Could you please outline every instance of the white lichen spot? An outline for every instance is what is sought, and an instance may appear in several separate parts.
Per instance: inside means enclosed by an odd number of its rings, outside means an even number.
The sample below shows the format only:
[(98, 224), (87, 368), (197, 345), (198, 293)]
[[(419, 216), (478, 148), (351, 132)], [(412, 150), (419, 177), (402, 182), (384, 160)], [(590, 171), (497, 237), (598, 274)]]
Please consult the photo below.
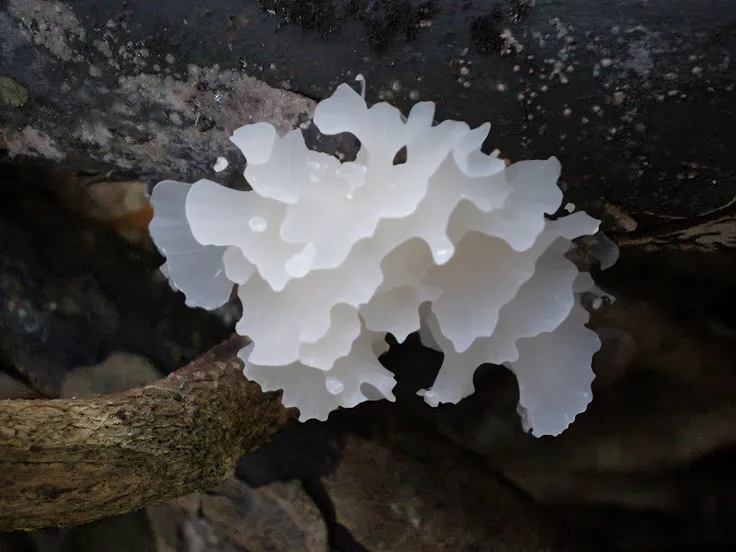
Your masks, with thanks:
[(54, 161), (61, 161), (66, 157), (65, 153), (60, 150), (57, 143), (48, 135), (29, 125), (23, 128), (21, 132), (16, 134), (11, 134), (10, 131), (6, 131), (0, 135), (0, 139), (4, 141), (10, 158), (21, 157), (37, 157)]
[(516, 39), (513, 33), (510, 28), (505, 28), (499, 35), (502, 41), (502, 46), (500, 52), (501, 55), (509, 55), (514, 53), (518, 53), (522, 52), (524, 48), (522, 44)]

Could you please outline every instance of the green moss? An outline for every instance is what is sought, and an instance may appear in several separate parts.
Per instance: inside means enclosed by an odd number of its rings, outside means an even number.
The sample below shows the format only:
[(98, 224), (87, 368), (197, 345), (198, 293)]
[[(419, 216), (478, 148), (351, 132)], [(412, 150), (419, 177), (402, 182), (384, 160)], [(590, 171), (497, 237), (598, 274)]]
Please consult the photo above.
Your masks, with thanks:
[(19, 108), (23, 107), (27, 102), (29, 98), (28, 90), (12, 78), (0, 75), (0, 106), (4, 107)]

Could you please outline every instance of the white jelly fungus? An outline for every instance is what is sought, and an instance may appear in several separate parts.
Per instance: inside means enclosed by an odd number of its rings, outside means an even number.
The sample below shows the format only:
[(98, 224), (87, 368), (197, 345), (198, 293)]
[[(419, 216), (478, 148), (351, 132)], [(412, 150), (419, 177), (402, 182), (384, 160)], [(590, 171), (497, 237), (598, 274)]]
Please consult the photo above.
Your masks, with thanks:
[[(578, 299), (593, 281), (565, 257), (572, 239), (597, 232), (598, 221), (579, 211), (550, 221), (545, 215), (557, 212), (564, 199), (558, 186), (560, 163), (554, 158), (505, 164), (498, 154), (485, 155), (480, 149), (491, 127), (487, 123), (475, 129), (458, 120), (434, 124), (434, 103), (416, 103), (407, 118), (386, 102), (367, 107), (364, 98), (345, 84), (316, 107), (314, 122), (323, 134), (352, 133), (362, 144), (356, 160), (347, 162), (307, 148), (300, 129), (279, 136), (272, 124), (254, 123), (237, 129), (231, 139), (248, 160), (244, 174), (253, 191), (237, 191), (204, 179), (192, 184), (164, 180), (154, 188), (151, 199), (156, 214), (150, 228), (154, 241), (167, 260), (163, 268), (173, 285), (186, 295), (188, 305), (214, 309), (228, 300), (235, 284), (245, 312), (236, 329), (253, 340), (239, 355), (245, 363), (244, 374), (267, 390), (283, 390), (283, 403), (300, 409), (300, 419), (325, 419), (332, 410), (379, 398), (393, 399), (394, 375), (377, 360), (386, 349), (385, 335), (390, 332), (399, 341), (418, 330), (424, 344), (444, 352), (444, 361), (432, 388), (420, 391), (427, 404), (456, 403), (474, 392), (473, 373), (483, 362), (508, 366), (518, 378), (524, 423), (538, 436), (561, 433), (591, 400), (592, 355), (599, 347), (598, 335), (585, 327), (588, 316)], [(406, 162), (394, 164), (397, 153), (405, 149)]]

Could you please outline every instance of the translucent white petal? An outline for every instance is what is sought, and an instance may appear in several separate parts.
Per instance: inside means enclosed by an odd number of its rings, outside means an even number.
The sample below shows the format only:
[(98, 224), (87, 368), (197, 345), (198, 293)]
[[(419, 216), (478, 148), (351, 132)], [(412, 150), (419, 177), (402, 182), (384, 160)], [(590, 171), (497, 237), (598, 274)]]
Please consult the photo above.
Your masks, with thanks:
[(174, 288), (184, 292), (187, 306), (211, 309), (219, 307), (229, 300), (232, 291), (233, 283), (226, 276), (223, 263), (224, 248), (205, 245), (198, 242), (193, 235), (186, 217), (185, 202), (192, 185), (169, 180), (158, 183), (154, 188), (151, 195), (151, 201), (154, 211), (154, 217), (149, 226), (150, 232), (156, 246), (167, 259), (166, 264), (167, 275)]
[[(452, 342), (446, 338), (440, 327), (434, 314), (430, 313), (427, 318), (426, 322), (429, 332), (427, 336), (437, 344), (438, 349), (444, 353), (444, 359), (437, 376), (430, 389), (421, 390), (417, 393), (424, 398), (425, 402), (431, 406), (437, 406), (442, 403), (456, 403), (475, 392), (473, 381), (474, 373), (480, 365), (485, 362), (476, 345), (462, 353), (456, 353)], [(475, 344), (480, 341), (476, 340)]]
[(289, 258), (299, 252), (300, 246), (287, 243), (280, 239), (279, 229), (285, 214), (285, 207), (280, 203), (262, 198), (257, 193), (233, 190), (207, 180), (201, 180), (193, 185), (186, 202), (186, 214), (193, 234), (197, 241), (203, 244), (225, 246), (237, 246), (248, 260), (257, 267), (260, 274), (274, 290), (282, 290), (291, 277), (286, 270), (286, 263)]
[(380, 357), (388, 351), (390, 347), (386, 339), (385, 334), (379, 333), (375, 333), (371, 339), (371, 349), (376, 357), (376, 359)]
[(276, 130), (271, 124), (265, 123), (256, 123), (254, 124), (246, 125), (235, 130), (230, 139), (241, 151), (244, 155), (248, 163), (255, 165), (264, 163), (270, 158), (273, 146), (277, 136)]
[(435, 109), (435, 104), (432, 102), (419, 102), (412, 107), (406, 122), (406, 126), (409, 131), (409, 143), (418, 138), (430, 130), (433, 124)]
[(339, 397), (330, 393), (326, 388), (324, 372), (298, 363), (271, 366), (254, 364), (250, 360), (254, 346), (253, 342), (238, 353), (239, 358), (244, 362), (244, 375), (249, 379), (259, 384), (264, 391), (274, 391), (283, 390), (282, 403), (288, 408), (297, 407), (300, 412), (299, 421), (305, 421), (311, 419), (326, 420), (331, 412), (340, 406)]
[(250, 336), (257, 344), (253, 353), (253, 362), (257, 364), (277, 364), (298, 361), (301, 343), (313, 343), (322, 338), (331, 328), (331, 312), (334, 306), (342, 303), (356, 308), (368, 301), (382, 281), (383, 276), (378, 262), (370, 251), (372, 243), (368, 241), (359, 243), (351, 254), (351, 260), (334, 270), (312, 272), (303, 278), (292, 280), (282, 291), (273, 290), (261, 277), (253, 277), (237, 291), (243, 305), (243, 315), (236, 328), (239, 333)]
[(382, 366), (377, 358), (376, 349), (384, 349), (385, 341), (381, 335), (364, 329), (355, 341), (349, 355), (338, 359), (331, 371), (326, 373), (326, 377), (340, 381), (343, 385), (340, 395), (341, 406), (351, 408), (362, 402), (369, 400), (386, 399), (392, 401), (396, 400), (392, 391), (396, 383), (394, 375)]
[(592, 399), (591, 384), (595, 376), (591, 367), (592, 356), (601, 347), (597, 334), (583, 325), (589, 316), (581, 306), (576, 305), (567, 320), (554, 330), (531, 338), (520, 339), (518, 343), (519, 359), (508, 365), (518, 378), (520, 393), (520, 405), (525, 409), (527, 420), (535, 436), (548, 435), (557, 435), (566, 429), (576, 416), (585, 410)]
[(546, 225), (545, 213), (550, 214), (557, 210), (562, 200), (562, 193), (556, 183), (560, 173), (560, 165), (556, 158), (551, 158), (545, 161), (525, 161), (513, 164), (505, 172), (506, 179), (511, 191), (505, 204), (490, 216), (480, 210), (476, 205), (469, 202), (462, 202), (455, 211), (450, 222), (450, 234), (456, 243), (468, 231), (475, 231), (504, 239), (516, 251), (525, 251), (531, 247)]
[(343, 304), (336, 304), (330, 314), (330, 325), (326, 334), (313, 343), (302, 343), (300, 350), (300, 361), (304, 364), (311, 367), (326, 371), (332, 368), (338, 358), (348, 355), (361, 330), (361, 321), (356, 308), (352, 306)]
[(297, 202), (300, 197), (309, 193), (311, 188), (309, 174), (306, 169), (310, 152), (306, 147), (302, 133), (298, 130), (288, 132), (284, 137), (275, 139), (270, 157), (260, 164), (249, 164), (244, 171), (244, 176), (255, 192), (264, 198), (269, 198), (285, 204), (292, 204)]
[(390, 291), (377, 294), (366, 304), (361, 307), (361, 314), (365, 321), (366, 327), (374, 331), (391, 333), (399, 343), (403, 342), (409, 334), (420, 329), (419, 307), (422, 303), (431, 298), (422, 293), (421, 289), (408, 286), (401, 286)]
[(245, 258), (241, 249), (235, 245), (227, 247), (223, 256), (223, 262), (227, 278), (239, 285), (245, 284), (256, 271), (256, 267)]
[(339, 86), (333, 95), (319, 103), (315, 111), (314, 122), (323, 134), (335, 134), (343, 132), (350, 132), (359, 139), (369, 159), (375, 164), (390, 165), (395, 155), (405, 144), (415, 126), (407, 128), (398, 109), (386, 103), (375, 104), (368, 110), (363, 98), (347, 85), (343, 84)]
[(377, 168), (382, 164), (391, 165), (394, 158), (401, 148), (405, 146), (411, 135), (412, 128), (407, 128), (400, 112), (397, 108), (387, 103), (378, 103), (371, 107), (367, 116), (362, 122), (361, 128), (354, 133), (366, 150), (372, 165)]
[(423, 287), (418, 283), (429, 267), (434, 265), (432, 254), (426, 242), (415, 237), (394, 246), (394, 241), (397, 237), (393, 226), (388, 222), (381, 227), (374, 240), (383, 238), (386, 252), (382, 254), (380, 261), (381, 269), (383, 276), (383, 281), (377, 292), (383, 293), (402, 286)]
[[(492, 336), (476, 339), (469, 348), (461, 353), (455, 352), (452, 343), (444, 337), (435, 317), (431, 315), (427, 318), (428, 339), (436, 342), (446, 355), (437, 377), (431, 388), (420, 392), (432, 407), (442, 403), (456, 403), (474, 392), (473, 377), (476, 370), (482, 363), (493, 363), (498, 364), (519, 359), (518, 343), (535, 343), (535, 337), (556, 331), (559, 326), (568, 321), (576, 300), (571, 288), (576, 272), (575, 266), (556, 252), (548, 252), (538, 261), (538, 272), (520, 289), (518, 297), (503, 307), (498, 324)], [(581, 329), (584, 320), (576, 319)], [(588, 350), (582, 350), (581, 354), (584, 358)]]
[(515, 360), (519, 357), (516, 345), (517, 339), (533, 337), (544, 332), (550, 332), (560, 325), (568, 316), (577, 300), (573, 290), (573, 283), (578, 273), (576, 266), (555, 250), (547, 250), (537, 261), (534, 274), (521, 288), (513, 300), (503, 306), (500, 312), (499, 321), (492, 336), (488, 340), (483, 354), (486, 362), (497, 364)]
[(420, 306), (419, 311), (421, 326), (420, 324), (419, 335), (421, 344), (425, 347), (438, 351), (443, 351), (435, 338), (429, 325), (429, 319), (434, 316), (432, 313), (430, 303), (425, 303)]
[(470, 179), (460, 171), (451, 159), (446, 159), (431, 177), (429, 181), (426, 194), (420, 202), (414, 212), (406, 217), (383, 221), (379, 230), (391, 235), (396, 245), (415, 237), (419, 237), (427, 243), (431, 251), (435, 264), (441, 265), (447, 262), (455, 253), (455, 245), (447, 234), (448, 223), (453, 212), (463, 199), (468, 199), (480, 208), (492, 211), (503, 206), (510, 191), (502, 174), (479, 179)]
[(367, 111), (365, 100), (347, 84), (341, 84), (330, 97), (318, 103), (314, 116), (314, 122), (319, 129), (321, 133), (329, 135), (347, 132), (357, 135)]
[(171, 253), (166, 257), (172, 279), (176, 287), (185, 294), (187, 307), (199, 307), (211, 310), (220, 307), (230, 299), (233, 287), (233, 282), (227, 278), (222, 260), (224, 248), (199, 246), (199, 248), (180, 253)]
[(481, 152), (480, 149), (488, 134), (491, 127), (490, 123), (485, 123), (479, 127), (468, 132), (458, 140), (453, 149), (453, 157), (459, 169), (468, 176), (476, 178), (490, 176), (502, 172), (505, 168), (505, 162), (494, 155), (487, 155)]
[(476, 338), (492, 336), (498, 320), (500, 309), (514, 297), (523, 283), (531, 278), (540, 251), (532, 250), (522, 253), (515, 252), (505, 241), (473, 232), (465, 235), (461, 241), (455, 254), (446, 265), (430, 267), (424, 280), (425, 285), (441, 288), (443, 293), (434, 302), (432, 308), (442, 332), (453, 344), (457, 353), (466, 350)]
[(584, 212), (580, 211), (564, 217), (561, 217), (553, 221), (548, 221), (546, 225), (546, 229), (551, 237), (550, 244), (557, 236), (572, 240), (585, 235), (593, 234), (598, 231), (600, 221), (591, 217)]
[(573, 290), (578, 293), (583, 293), (589, 291), (596, 285), (590, 273), (588, 272), (580, 272), (576, 278), (573, 284)]
[(300, 411), (300, 421), (311, 419), (326, 420), (330, 412), (341, 406), (349, 408), (367, 400), (375, 400), (365, 394), (367, 385), (380, 398), (395, 400), (392, 390), (396, 383), (393, 374), (384, 368), (375, 356), (375, 349), (380, 336), (364, 329), (354, 342), (349, 354), (337, 360), (331, 370), (326, 372), (300, 363), (272, 366), (255, 364), (252, 357), (255, 348), (253, 342), (237, 353), (244, 363), (244, 376), (260, 384), (264, 391), (283, 390), (283, 404), (288, 407), (297, 407)]

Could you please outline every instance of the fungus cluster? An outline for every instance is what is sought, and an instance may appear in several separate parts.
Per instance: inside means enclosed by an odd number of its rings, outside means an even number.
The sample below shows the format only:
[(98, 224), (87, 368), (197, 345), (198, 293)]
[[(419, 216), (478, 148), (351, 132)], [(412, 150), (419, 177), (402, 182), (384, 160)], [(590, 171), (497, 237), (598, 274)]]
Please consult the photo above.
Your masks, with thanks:
[[(406, 119), (395, 107), (383, 102), (368, 108), (363, 97), (344, 84), (316, 106), (314, 122), (322, 134), (352, 133), (362, 144), (355, 160), (343, 162), (333, 156), (308, 149), (300, 129), (279, 136), (269, 123), (246, 124), (230, 137), (248, 160), (244, 175), (253, 190), (241, 192), (204, 179), (192, 184), (164, 180), (154, 188), (151, 199), (156, 214), (151, 224), (152, 237), (167, 261), (162, 268), (174, 286), (185, 294), (189, 305), (213, 309), (228, 301), (235, 284), (244, 312), (235, 329), (253, 341), (239, 355), (245, 363), (244, 374), (267, 391), (283, 390), (283, 404), (300, 409), (300, 419), (325, 419), (332, 410), (382, 398), (393, 400), (394, 375), (379, 362), (389, 332), (400, 342), (417, 330), (424, 344), (444, 352), (444, 361), (432, 388), (419, 391), (428, 404), (456, 403), (474, 392), (473, 375), (479, 364), (506, 365), (518, 378), (524, 423), (536, 435), (560, 434), (591, 400), (592, 356), (599, 347), (598, 335), (584, 326), (588, 317), (579, 297), (593, 282), (565, 257), (575, 238), (597, 232), (598, 222), (581, 211), (551, 219), (561, 206), (560, 163), (554, 158), (506, 164), (498, 155), (480, 151), (491, 127), (488, 123), (472, 130), (466, 123), (448, 120), (435, 125), (433, 102), (416, 103)], [(395, 163), (397, 153), (405, 151), (405, 163)]]

